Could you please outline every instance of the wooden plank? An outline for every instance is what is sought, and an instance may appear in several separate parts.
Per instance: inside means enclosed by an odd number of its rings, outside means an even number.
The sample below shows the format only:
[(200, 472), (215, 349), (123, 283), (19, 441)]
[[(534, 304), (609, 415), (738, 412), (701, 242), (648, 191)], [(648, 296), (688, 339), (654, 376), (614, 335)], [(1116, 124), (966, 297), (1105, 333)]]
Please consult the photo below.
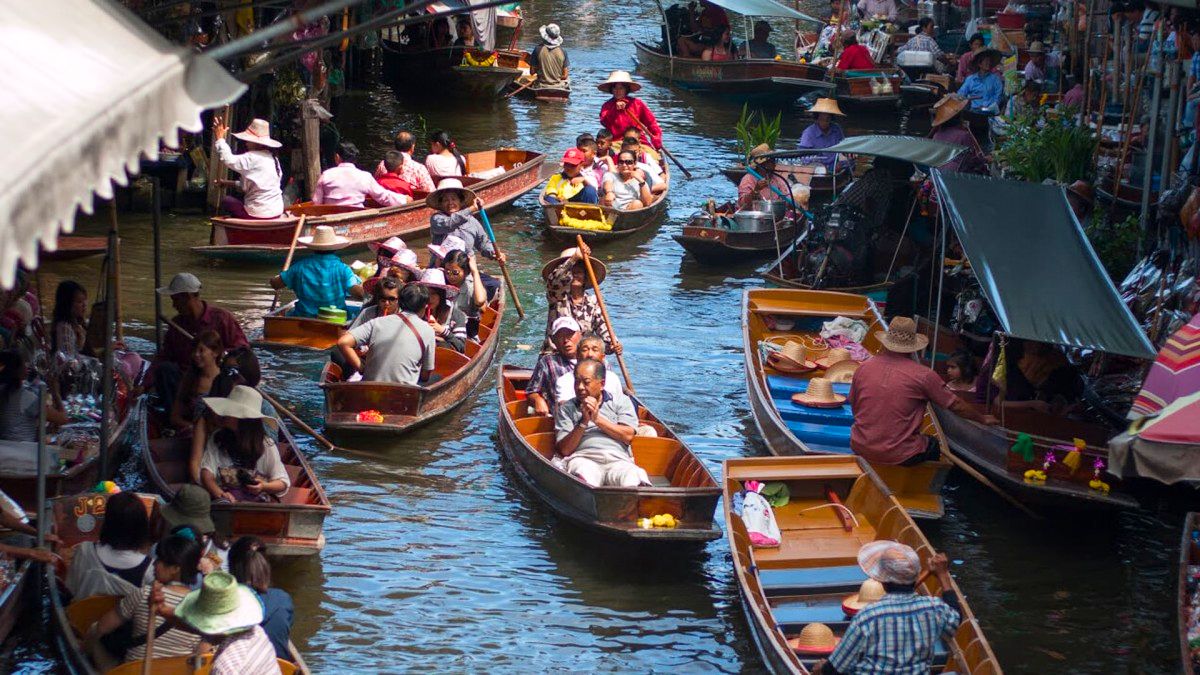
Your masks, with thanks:
[[(781, 480), (852, 480), (862, 475), (862, 469), (853, 461), (843, 463), (829, 461), (800, 464), (786, 461), (772, 464), (730, 467), (726, 478), (738, 480), (758, 480), (762, 481)], [(780, 458), (786, 460), (792, 460), (798, 458)]]

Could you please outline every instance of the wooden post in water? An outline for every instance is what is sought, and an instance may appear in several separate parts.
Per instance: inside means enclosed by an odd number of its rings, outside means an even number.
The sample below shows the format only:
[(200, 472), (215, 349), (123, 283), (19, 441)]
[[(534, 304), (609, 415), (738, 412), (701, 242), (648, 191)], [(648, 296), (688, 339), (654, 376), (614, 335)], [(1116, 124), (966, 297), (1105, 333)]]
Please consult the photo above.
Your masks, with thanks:
[[(214, 133), (213, 142), (210, 149), (209, 162), (207, 174), (207, 203), (210, 213), (217, 213), (225, 189), (219, 183), (227, 178), (228, 172), (227, 167), (220, 161), (216, 151), (216, 138)], [(229, 127), (231, 120), (231, 108), (226, 106), (218, 112), (213, 113), (222, 119), (224, 126)]]
[(319, 103), (314, 99), (307, 99), (302, 105), (302, 143), (305, 166), (305, 196), (311, 199), (321, 172), (320, 163), (320, 140), (319, 136), (320, 120), (316, 107)]
[(120, 244), (116, 202), (115, 197), (110, 202), (111, 256), (108, 271), (111, 282), (109, 300), (112, 304), (112, 328), (115, 332), (117, 340), (123, 340), (123, 329), (120, 311)]

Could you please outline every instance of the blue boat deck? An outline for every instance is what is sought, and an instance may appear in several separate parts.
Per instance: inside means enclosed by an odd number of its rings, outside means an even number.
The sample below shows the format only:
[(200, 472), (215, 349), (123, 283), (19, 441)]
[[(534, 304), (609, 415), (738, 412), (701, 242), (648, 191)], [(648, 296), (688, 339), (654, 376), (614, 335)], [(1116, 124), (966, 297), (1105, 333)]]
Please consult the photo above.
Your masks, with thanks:
[[(777, 375), (767, 375), (766, 380), (774, 406), (787, 427), (796, 437), (813, 451), (836, 454), (850, 454), (850, 428), (853, 422), (853, 414), (848, 403), (836, 408), (817, 408), (802, 406), (792, 402), (791, 396), (807, 391), (809, 380), (805, 378)], [(833, 386), (835, 393), (845, 396), (849, 393), (850, 384), (835, 383)]]

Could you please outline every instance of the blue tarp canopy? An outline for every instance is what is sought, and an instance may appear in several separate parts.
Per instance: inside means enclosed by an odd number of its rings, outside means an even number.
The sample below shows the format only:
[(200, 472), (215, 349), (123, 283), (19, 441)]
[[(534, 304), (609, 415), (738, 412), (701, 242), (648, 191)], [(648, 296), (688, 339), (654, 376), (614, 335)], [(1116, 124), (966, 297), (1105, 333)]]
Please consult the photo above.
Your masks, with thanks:
[(981, 286), (1006, 333), (1019, 338), (1152, 359), (1156, 352), (1122, 300), (1096, 255), (1069, 205), (1062, 186), (994, 179), (935, 169), (932, 173), (939, 198)]

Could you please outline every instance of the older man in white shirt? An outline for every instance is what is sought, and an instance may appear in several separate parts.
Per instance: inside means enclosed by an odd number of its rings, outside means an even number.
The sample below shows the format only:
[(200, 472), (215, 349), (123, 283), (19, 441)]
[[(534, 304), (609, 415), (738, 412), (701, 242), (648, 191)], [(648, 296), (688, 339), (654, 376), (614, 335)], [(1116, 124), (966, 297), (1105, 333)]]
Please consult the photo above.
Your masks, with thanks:
[(235, 155), (225, 139), (228, 129), (217, 115), (213, 125), (216, 151), (221, 162), (240, 176), (240, 181), (230, 183), (239, 187), (243, 193), (243, 200), (227, 195), (222, 200), (221, 206), (224, 211), (237, 218), (260, 219), (278, 218), (282, 215), (284, 206), (281, 188), (282, 172), (279, 163), (271, 150), (281, 147), (281, 143), (270, 138), (269, 122), (261, 119), (253, 119), (246, 130), (232, 135), (245, 143), (247, 151)]

